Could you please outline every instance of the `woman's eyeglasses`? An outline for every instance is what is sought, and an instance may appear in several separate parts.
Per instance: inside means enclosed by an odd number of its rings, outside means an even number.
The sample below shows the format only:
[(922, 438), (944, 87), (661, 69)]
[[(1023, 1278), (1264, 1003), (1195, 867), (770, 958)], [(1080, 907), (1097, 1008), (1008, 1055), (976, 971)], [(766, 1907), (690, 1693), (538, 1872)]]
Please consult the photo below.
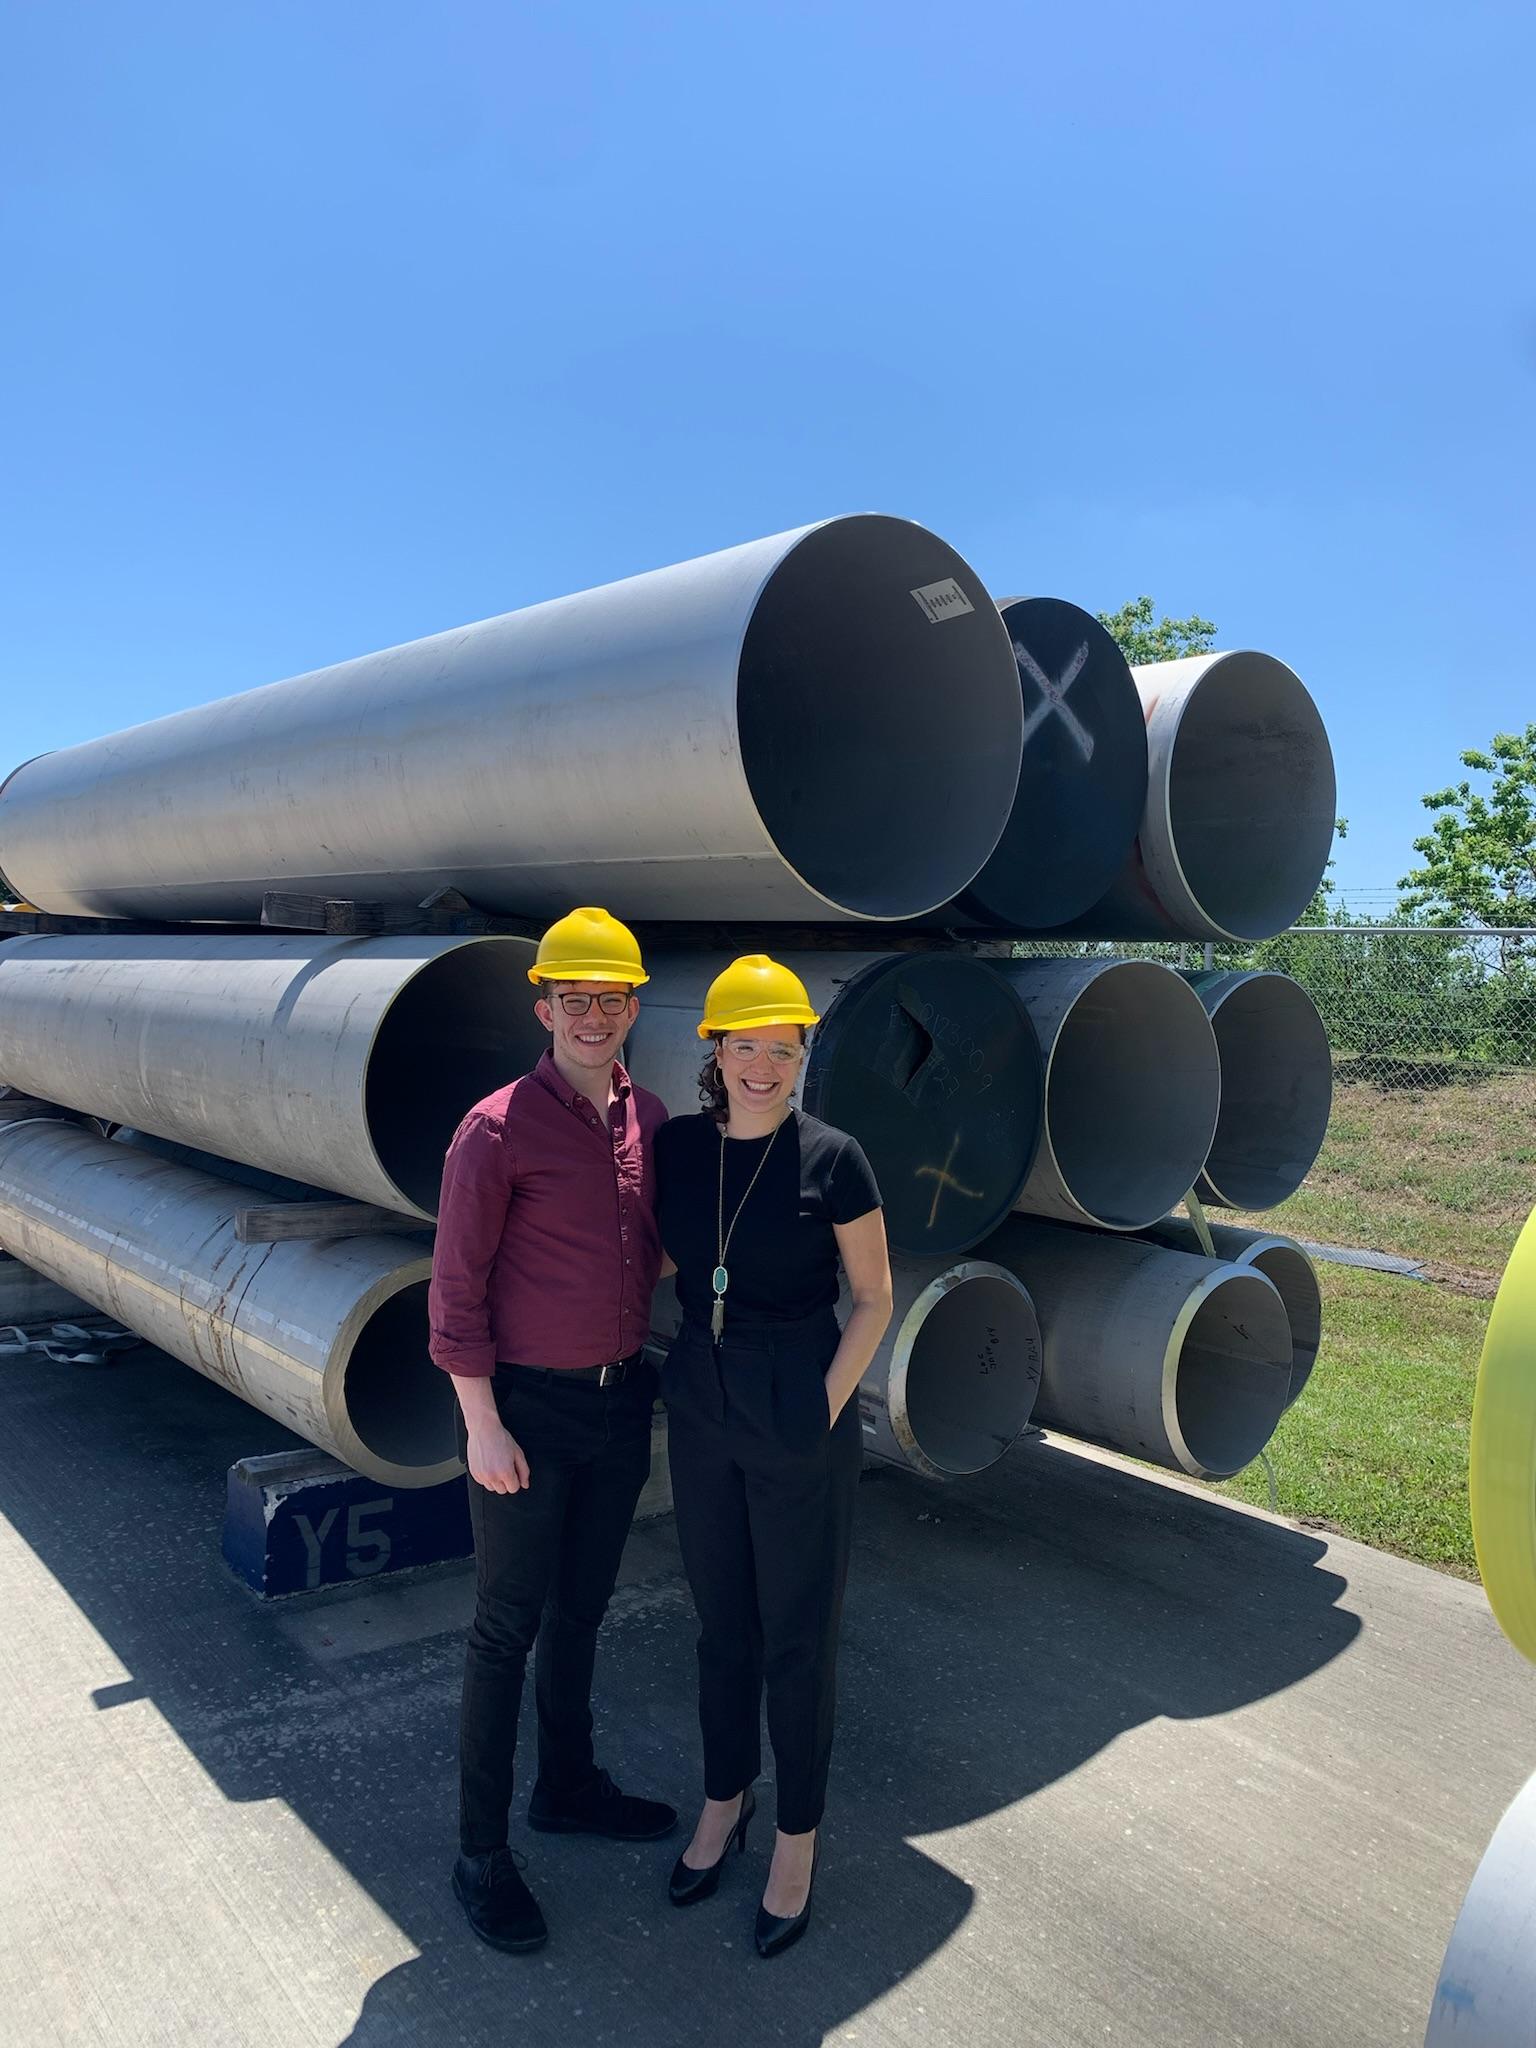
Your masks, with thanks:
[(744, 1064), (750, 1063), (765, 1051), (771, 1062), (777, 1066), (786, 1068), (800, 1061), (803, 1049), (779, 1043), (765, 1044), (755, 1040), (727, 1038), (723, 1042), (723, 1049), (729, 1057)]

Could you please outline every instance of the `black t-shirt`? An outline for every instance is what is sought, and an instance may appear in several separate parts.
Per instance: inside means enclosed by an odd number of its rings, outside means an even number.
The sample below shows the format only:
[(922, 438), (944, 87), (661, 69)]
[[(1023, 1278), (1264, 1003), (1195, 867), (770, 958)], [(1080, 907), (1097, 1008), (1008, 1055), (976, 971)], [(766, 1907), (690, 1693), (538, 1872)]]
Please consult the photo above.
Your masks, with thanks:
[(836, 1302), (839, 1290), (838, 1257), (833, 1225), (850, 1222), (882, 1206), (870, 1165), (856, 1140), (799, 1111), (793, 1111), (770, 1139), (726, 1139), (710, 1115), (702, 1113), (671, 1118), (654, 1139), (659, 1221), (664, 1249), (678, 1265), (677, 1292), (680, 1305), (693, 1320), (708, 1320), (714, 1298), (712, 1276), (717, 1261), (721, 1148), (724, 1144), (724, 1223), (727, 1230), (765, 1153), (769, 1154), (732, 1233), (724, 1262), (728, 1270), (727, 1317), (755, 1320), (800, 1320)]

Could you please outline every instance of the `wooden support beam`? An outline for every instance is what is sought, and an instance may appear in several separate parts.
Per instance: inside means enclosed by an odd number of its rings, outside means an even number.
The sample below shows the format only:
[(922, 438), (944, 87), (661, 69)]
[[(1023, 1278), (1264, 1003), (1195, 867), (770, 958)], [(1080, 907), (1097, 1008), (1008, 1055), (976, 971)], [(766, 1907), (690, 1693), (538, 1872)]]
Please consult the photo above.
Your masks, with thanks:
[(314, 1240), (341, 1236), (391, 1234), (431, 1234), (435, 1227), (429, 1220), (410, 1217), (381, 1207), (349, 1201), (303, 1203), (295, 1202), (237, 1208), (235, 1222), (237, 1241), (248, 1244)]
[(665, 923), (637, 921), (632, 926), (644, 952), (674, 950), (740, 953), (754, 951), (777, 953), (801, 951), (895, 953), (962, 952), (982, 957), (1011, 957), (1015, 941), (1004, 935), (984, 931), (916, 930), (881, 924), (808, 925), (741, 925), (683, 921)]
[(259, 928), (251, 924), (213, 921), (181, 922), (77, 916), (44, 912), (29, 908), (0, 907), (0, 938), (29, 935), (56, 935), (159, 936), (185, 933), (209, 935), (245, 935)]
[(263, 896), (262, 922), (263, 928), (319, 932), (335, 936), (413, 935), (471, 936), (502, 935), (536, 938), (541, 935), (547, 921), (489, 914), (470, 904), (458, 890), (446, 886), (434, 891), (418, 905), (336, 899), (290, 892), (268, 891)]

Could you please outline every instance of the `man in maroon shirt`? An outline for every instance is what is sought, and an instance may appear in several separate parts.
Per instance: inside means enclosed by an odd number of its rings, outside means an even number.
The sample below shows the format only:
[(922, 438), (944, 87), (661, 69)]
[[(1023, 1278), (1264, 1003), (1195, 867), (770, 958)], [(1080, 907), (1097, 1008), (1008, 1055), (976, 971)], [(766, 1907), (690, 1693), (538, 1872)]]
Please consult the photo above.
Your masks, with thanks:
[(476, 1934), (496, 1948), (521, 1952), (544, 1944), (547, 1926), (507, 1847), (515, 1739), (527, 1657), (534, 1644), (539, 1768), (527, 1817), (536, 1831), (596, 1833), (627, 1841), (658, 1839), (676, 1825), (672, 1806), (623, 1794), (594, 1762), (590, 1697), (596, 1639), (649, 1463), (655, 1373), (641, 1356), (662, 1255), (655, 1217), (651, 1140), (668, 1113), (660, 1099), (632, 1085), (617, 1057), (639, 1011), (634, 989), (647, 979), (633, 935), (604, 910), (577, 909), (546, 932), (529, 978), (541, 986), (536, 1011), (553, 1041), (535, 1069), (477, 1105), (460, 1124), (445, 1163), (430, 1295), (431, 1354), (457, 1392), (476, 1556), (477, 1606), (468, 1641), (461, 1716), (460, 1852), (452, 1883)]

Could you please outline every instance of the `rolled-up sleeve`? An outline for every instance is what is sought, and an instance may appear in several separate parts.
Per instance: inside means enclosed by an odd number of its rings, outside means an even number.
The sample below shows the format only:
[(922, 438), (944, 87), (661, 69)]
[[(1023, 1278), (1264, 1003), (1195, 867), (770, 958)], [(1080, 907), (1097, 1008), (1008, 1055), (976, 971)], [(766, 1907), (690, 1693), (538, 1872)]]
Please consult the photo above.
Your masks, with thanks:
[(476, 1109), (467, 1116), (456, 1133), (445, 1160), (429, 1295), (429, 1350), (434, 1363), (452, 1375), (467, 1377), (488, 1377), (497, 1365), (488, 1300), (490, 1277), (505, 1228), (514, 1172), (504, 1126)]

